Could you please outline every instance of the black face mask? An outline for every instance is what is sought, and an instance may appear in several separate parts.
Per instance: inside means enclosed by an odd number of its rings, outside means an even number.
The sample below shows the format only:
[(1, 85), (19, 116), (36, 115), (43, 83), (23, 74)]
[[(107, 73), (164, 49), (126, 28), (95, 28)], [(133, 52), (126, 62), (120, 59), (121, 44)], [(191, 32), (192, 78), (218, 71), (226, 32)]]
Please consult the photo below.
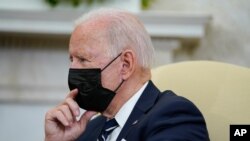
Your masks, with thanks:
[(122, 85), (123, 81), (121, 82), (117, 88), (113, 91), (103, 87), (101, 81), (101, 72), (105, 69), (114, 61), (121, 55), (121, 53), (116, 57), (101, 70), (100, 68), (82, 69), (69, 69), (68, 81), (69, 89), (72, 90), (76, 88), (78, 89), (78, 93), (75, 99), (75, 100), (80, 107), (86, 110), (101, 112), (103, 112), (108, 106), (112, 100), (120, 86)]

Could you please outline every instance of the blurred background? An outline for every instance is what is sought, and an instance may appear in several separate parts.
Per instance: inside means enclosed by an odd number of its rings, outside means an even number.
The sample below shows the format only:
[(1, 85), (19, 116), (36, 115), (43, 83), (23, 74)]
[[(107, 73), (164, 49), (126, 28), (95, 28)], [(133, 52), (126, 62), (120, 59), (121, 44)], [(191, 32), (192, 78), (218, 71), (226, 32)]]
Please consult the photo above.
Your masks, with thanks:
[(42, 141), (44, 138), (44, 115), (48, 109), (58, 104), (68, 94), (67, 78), (69, 65), (68, 52), (68, 44), (71, 32), (74, 26), (74, 20), (81, 15), (89, 10), (104, 7), (113, 7), (126, 9), (136, 14), (144, 23), (148, 31), (152, 38), (156, 54), (154, 67), (177, 62), (193, 60), (209, 60), (229, 63), (246, 67), (250, 67), (250, 29), (248, 28), (250, 24), (250, 0), (143, 0), (35, 0), (0, 0), (0, 125), (0, 141), (14, 141), (18, 140), (33, 141)]

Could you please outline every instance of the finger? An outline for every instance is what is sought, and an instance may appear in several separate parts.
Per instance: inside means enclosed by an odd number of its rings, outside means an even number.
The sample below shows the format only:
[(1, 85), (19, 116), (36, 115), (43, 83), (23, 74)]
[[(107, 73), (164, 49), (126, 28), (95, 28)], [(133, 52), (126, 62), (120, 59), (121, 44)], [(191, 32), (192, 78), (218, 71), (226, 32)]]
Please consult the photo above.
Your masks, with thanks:
[(86, 126), (88, 122), (93, 116), (97, 114), (97, 112), (91, 111), (86, 111), (81, 117), (79, 121), (81, 129), (85, 130)]
[(65, 126), (69, 126), (69, 123), (67, 119), (64, 115), (60, 110), (57, 110), (55, 114), (56, 119), (63, 125)]
[(74, 102), (76, 101), (71, 98), (66, 98), (65, 103), (66, 104), (68, 105), (71, 111), (75, 117), (79, 115), (80, 113), (80, 108), (76, 102)]
[(74, 99), (78, 93), (78, 89), (76, 89), (78, 88), (74, 89), (71, 91), (70, 92), (67, 96), (66, 98), (70, 98)]
[(70, 110), (70, 109), (67, 105), (63, 105), (59, 107), (58, 110), (60, 110), (66, 118), (70, 125), (71, 124), (72, 124), (74, 120), (72, 113)]
[(78, 89), (76, 89), (78, 88), (74, 89), (71, 91), (70, 92), (66, 97), (64, 101), (59, 104), (58, 106), (65, 104), (65, 100), (68, 98), (74, 99), (78, 93)]

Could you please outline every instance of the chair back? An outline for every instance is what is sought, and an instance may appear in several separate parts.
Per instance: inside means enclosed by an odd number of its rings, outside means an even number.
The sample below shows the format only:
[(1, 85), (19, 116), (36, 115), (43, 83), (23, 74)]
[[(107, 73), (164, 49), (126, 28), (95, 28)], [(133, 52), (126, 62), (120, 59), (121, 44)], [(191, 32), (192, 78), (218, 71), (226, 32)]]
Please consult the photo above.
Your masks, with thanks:
[(200, 110), (203, 114), (205, 118), (207, 125), (211, 141), (229, 141), (229, 130), (230, 124), (250, 124), (250, 69), (242, 67), (229, 64), (209, 61), (192, 61), (188, 62), (185, 62), (167, 65), (156, 68), (152, 70), (152, 80), (161, 91), (168, 89), (174, 91), (178, 95), (183, 96), (187, 98), (193, 102)]

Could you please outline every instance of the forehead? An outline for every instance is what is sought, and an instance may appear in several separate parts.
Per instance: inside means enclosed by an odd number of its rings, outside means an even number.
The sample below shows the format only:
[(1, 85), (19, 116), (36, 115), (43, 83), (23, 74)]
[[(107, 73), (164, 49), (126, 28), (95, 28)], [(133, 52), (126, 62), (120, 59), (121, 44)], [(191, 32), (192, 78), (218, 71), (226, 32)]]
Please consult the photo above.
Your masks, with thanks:
[(70, 53), (73, 53), (74, 51), (80, 53), (80, 52), (89, 53), (97, 54), (102, 52), (102, 53), (108, 49), (108, 42), (107, 37), (106, 26), (101, 22), (87, 22), (87, 23), (80, 25), (77, 26), (72, 33), (70, 40), (69, 49)]

